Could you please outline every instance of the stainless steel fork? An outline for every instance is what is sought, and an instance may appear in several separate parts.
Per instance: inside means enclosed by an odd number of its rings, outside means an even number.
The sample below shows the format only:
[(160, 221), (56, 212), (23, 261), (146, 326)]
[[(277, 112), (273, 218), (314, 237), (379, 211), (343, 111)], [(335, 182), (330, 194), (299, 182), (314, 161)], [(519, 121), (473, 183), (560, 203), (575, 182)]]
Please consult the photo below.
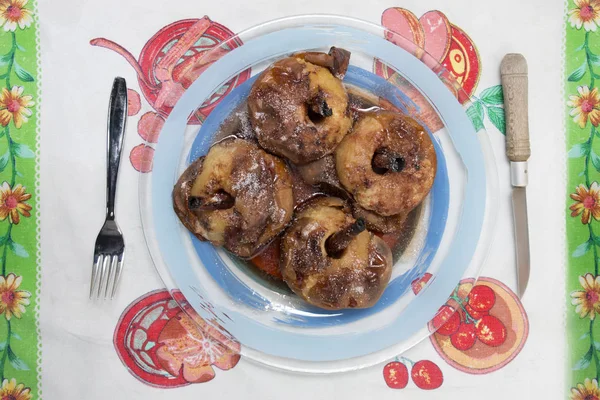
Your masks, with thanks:
[(123, 236), (116, 222), (114, 209), (117, 180), (127, 116), (127, 90), (126, 81), (118, 76), (114, 81), (110, 99), (108, 121), (107, 197), (106, 214), (105, 222), (97, 238), (95, 245), (93, 264), (90, 287), (90, 299), (96, 297), (101, 298), (103, 293), (106, 299), (110, 293), (111, 300), (115, 294), (123, 266), (125, 246)]

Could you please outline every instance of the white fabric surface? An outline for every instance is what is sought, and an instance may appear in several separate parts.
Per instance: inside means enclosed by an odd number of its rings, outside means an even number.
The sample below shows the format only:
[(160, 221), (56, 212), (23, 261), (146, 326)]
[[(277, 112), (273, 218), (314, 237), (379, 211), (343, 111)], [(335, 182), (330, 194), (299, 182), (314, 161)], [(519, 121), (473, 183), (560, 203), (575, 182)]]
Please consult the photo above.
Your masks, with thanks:
[[(299, 2), (269, 0), (200, 2), (191, 0), (165, 1), (148, 0), (38, 1), (42, 58), (41, 194), (42, 274), (41, 325), (43, 349), (42, 376), (43, 396), (47, 399), (130, 399), (257, 398), (261, 399), (346, 398), (450, 398), (526, 399), (533, 398), (556, 399), (565, 397), (563, 308), (565, 303), (563, 280), (564, 160), (562, 81), (563, 2), (559, 0), (452, 1), (422, 0), (306, 0)], [(439, 9), (469, 34), (479, 48), (483, 69), (478, 91), (499, 83), (498, 65), (506, 52), (522, 52), (528, 57), (530, 76), (530, 120), (533, 155), (530, 161), (529, 211), (531, 238), (532, 277), (524, 302), (530, 321), (529, 339), (520, 355), (505, 368), (485, 376), (466, 375), (445, 364), (427, 341), (408, 352), (408, 358), (434, 360), (444, 371), (444, 386), (430, 393), (411, 386), (401, 391), (390, 390), (382, 380), (382, 365), (353, 373), (329, 376), (304, 376), (269, 370), (243, 359), (233, 370), (218, 372), (212, 382), (169, 390), (156, 389), (142, 384), (126, 371), (113, 348), (112, 339), (117, 318), (130, 302), (148, 291), (162, 287), (144, 243), (138, 211), (137, 174), (127, 162), (130, 149), (141, 142), (134, 123), (128, 126), (117, 201), (117, 216), (127, 241), (127, 260), (118, 297), (111, 303), (91, 305), (87, 299), (93, 244), (104, 217), (106, 113), (111, 81), (117, 74), (125, 77), (138, 90), (136, 76), (120, 57), (89, 45), (89, 40), (98, 36), (115, 39), (136, 54), (158, 29), (176, 20), (206, 15), (236, 32), (267, 20), (300, 13), (328, 13), (343, 14), (378, 23), (383, 10), (393, 6), (404, 7), (419, 15), (431, 9)], [(504, 137), (490, 125), (488, 129), (496, 155), (500, 181), (500, 204), (496, 235), (482, 275), (496, 278), (515, 288), (514, 252), (508, 164), (504, 155)], [(142, 112), (151, 110), (144, 101)]]

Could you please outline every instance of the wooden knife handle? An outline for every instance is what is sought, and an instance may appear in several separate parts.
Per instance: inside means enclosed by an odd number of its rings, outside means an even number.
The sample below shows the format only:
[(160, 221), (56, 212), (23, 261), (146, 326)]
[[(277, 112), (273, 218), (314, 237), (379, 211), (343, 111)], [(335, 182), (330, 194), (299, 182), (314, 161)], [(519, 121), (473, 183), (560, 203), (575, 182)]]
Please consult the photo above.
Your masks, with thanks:
[(528, 160), (531, 154), (529, 137), (528, 114), (528, 69), (526, 60), (522, 54), (507, 54), (504, 58), (501, 64), (501, 76), (504, 98), (504, 104), (506, 124), (506, 154), (510, 161), (517, 162), (523, 162)]

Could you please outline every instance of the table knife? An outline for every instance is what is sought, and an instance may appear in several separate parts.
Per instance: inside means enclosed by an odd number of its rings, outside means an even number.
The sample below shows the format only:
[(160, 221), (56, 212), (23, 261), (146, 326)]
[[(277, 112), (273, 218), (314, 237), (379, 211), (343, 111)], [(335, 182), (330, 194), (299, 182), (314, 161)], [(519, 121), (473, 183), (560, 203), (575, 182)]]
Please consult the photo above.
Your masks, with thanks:
[(517, 287), (518, 296), (522, 297), (525, 292), (530, 276), (530, 252), (526, 194), (526, 187), (528, 183), (528, 167), (527, 162), (531, 153), (530, 148), (528, 118), (528, 69), (526, 60), (522, 54), (507, 54), (501, 64), (501, 77), (503, 90), (506, 127), (506, 154), (510, 162), (510, 169), (511, 183), (513, 188), (512, 199), (516, 247)]

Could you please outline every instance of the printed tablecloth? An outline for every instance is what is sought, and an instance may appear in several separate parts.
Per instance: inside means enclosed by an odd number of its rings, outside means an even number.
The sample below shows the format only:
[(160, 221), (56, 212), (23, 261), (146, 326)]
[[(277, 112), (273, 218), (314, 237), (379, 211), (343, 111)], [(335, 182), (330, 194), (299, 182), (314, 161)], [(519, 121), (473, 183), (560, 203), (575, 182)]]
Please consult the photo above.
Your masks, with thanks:
[[(186, 399), (200, 396), (251, 398), (407, 398), (559, 398), (588, 399), (600, 397), (596, 380), (597, 346), (592, 321), (600, 306), (594, 267), (598, 190), (593, 177), (599, 167), (593, 141), (600, 118), (600, 101), (594, 87), (598, 58), (595, 44), (600, 5), (596, 0), (534, 1), (343, 1), (277, 2), (273, 0), (198, 2), (188, 0), (161, 2), (153, 0), (55, 1), (0, 0), (0, 126), (0, 314), (0, 397), (22, 400), (44, 398)], [(496, 302), (489, 312), (497, 328), (507, 333), (500, 341), (466, 346), (451, 338), (452, 325), (395, 359), (360, 371), (325, 376), (296, 374), (265, 368), (224, 347), (193, 325), (164, 289), (146, 250), (139, 214), (137, 177), (152, 170), (153, 146), (172, 104), (159, 99), (162, 83), (153, 73), (157, 63), (176, 42), (187, 49), (173, 67), (194, 61), (215, 44), (244, 29), (274, 18), (304, 13), (342, 14), (381, 24), (412, 39), (438, 58), (475, 100), (468, 113), (477, 128), (484, 126), (492, 143), (499, 175), (499, 203), (495, 237), (478, 284), (490, 288)], [(508, 162), (504, 156), (505, 124), (499, 73), (500, 60), (507, 52), (522, 52), (529, 60), (531, 144), (529, 199), (532, 269), (531, 281), (523, 303), (515, 296), (515, 260)], [(118, 297), (112, 302), (91, 303), (87, 300), (93, 242), (104, 217), (106, 108), (112, 79), (117, 75), (126, 77), (129, 87), (129, 119), (117, 196), (117, 214), (127, 242), (127, 260)], [(568, 217), (570, 273), (565, 283), (564, 211), (572, 204), (577, 218)], [(569, 133), (569, 198), (565, 201), (565, 123)], [(373, 71), (394, 83), (397, 77), (376, 64)], [(204, 26), (192, 39), (180, 43), (183, 33), (200, 25)], [(213, 108), (209, 105), (201, 109), (194, 123), (200, 124)], [(426, 274), (412, 284), (414, 293), (431, 277)], [(424, 117), (428, 127), (435, 131), (437, 120)], [(472, 287), (472, 280), (464, 280), (458, 290)], [(562, 70), (566, 30), (566, 71)], [(565, 335), (565, 314), (569, 323), (569, 335)], [(467, 311), (475, 321), (484, 317)]]

